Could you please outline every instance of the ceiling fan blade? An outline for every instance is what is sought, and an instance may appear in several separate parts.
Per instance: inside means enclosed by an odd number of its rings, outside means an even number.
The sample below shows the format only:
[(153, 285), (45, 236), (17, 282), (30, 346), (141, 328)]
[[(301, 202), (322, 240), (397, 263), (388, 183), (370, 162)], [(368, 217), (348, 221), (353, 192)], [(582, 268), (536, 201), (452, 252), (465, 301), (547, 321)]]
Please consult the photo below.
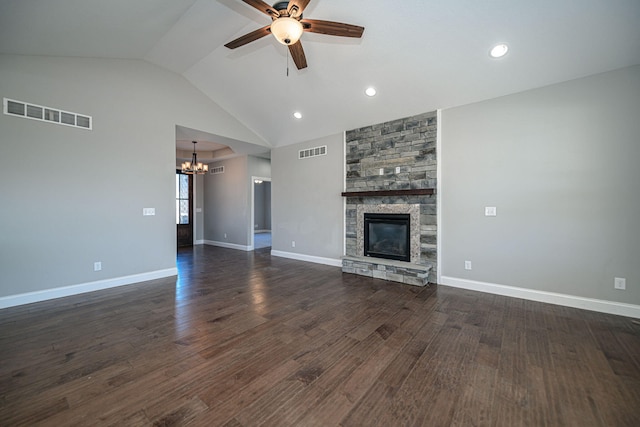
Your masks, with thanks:
[(303, 25), (304, 31), (336, 36), (359, 38), (362, 36), (365, 27), (337, 22), (311, 19), (303, 19), (300, 21)]
[(303, 12), (307, 5), (309, 4), (310, 0), (291, 0), (289, 1), (288, 10), (288, 14), (291, 16), (300, 16)]
[(288, 45), (289, 51), (296, 66), (298, 70), (306, 68), (307, 64), (305, 54), (300, 41), (299, 41), (292, 45)]
[(242, 1), (260, 11), (268, 15), (273, 17), (277, 17), (280, 15), (278, 11), (268, 4), (261, 0), (242, 0)]
[(270, 29), (270, 25), (264, 27), (244, 35), (226, 44), (225, 43), (225, 47), (232, 49), (245, 45), (251, 42), (259, 39), (270, 34), (271, 34)]

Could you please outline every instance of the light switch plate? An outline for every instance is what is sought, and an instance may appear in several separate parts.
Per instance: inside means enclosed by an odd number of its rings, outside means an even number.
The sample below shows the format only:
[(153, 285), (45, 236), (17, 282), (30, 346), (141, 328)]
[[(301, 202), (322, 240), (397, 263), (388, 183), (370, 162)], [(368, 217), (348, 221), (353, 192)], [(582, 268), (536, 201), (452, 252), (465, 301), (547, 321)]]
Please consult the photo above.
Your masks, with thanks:
[(155, 208), (143, 208), (143, 216), (154, 216), (155, 214)]
[(497, 208), (495, 207), (485, 207), (485, 216), (497, 216)]

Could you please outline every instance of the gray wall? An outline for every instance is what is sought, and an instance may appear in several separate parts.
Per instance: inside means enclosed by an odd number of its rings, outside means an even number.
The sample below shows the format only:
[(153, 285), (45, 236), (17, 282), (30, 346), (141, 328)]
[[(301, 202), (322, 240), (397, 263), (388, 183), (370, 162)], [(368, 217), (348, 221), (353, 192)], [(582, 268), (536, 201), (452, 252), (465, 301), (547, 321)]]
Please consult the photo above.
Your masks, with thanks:
[(251, 185), (253, 185), (252, 176), (271, 177), (270, 160), (249, 156), (241, 156), (209, 164), (210, 169), (220, 166), (224, 166), (225, 172), (221, 174), (209, 174), (204, 177), (204, 240), (219, 242), (246, 247), (251, 246), (250, 227), (254, 227), (251, 223)]
[[(343, 253), (343, 199), (340, 194), (344, 189), (344, 138), (341, 133), (323, 138), (272, 150), (272, 250), (339, 260)], [(328, 145), (328, 155), (298, 160), (298, 150), (315, 147), (322, 145)], [(293, 240), (297, 243), (295, 249), (290, 245)]]
[[(264, 145), (259, 138), (198, 91), (183, 78), (142, 61), (18, 56), (0, 55), (0, 95), (6, 97), (93, 116), (93, 131), (88, 131), (0, 114), (0, 228), (0, 297), (174, 268), (176, 247), (175, 206), (175, 124)], [(143, 218), (141, 210), (146, 207), (154, 207), (157, 215)], [(102, 261), (102, 271), (93, 272), (94, 261)]]
[(254, 183), (254, 229), (256, 230), (265, 229), (264, 225), (265, 201), (265, 194), (264, 189), (265, 187), (264, 182), (259, 184)]
[(247, 157), (243, 156), (209, 164), (210, 169), (224, 165), (224, 174), (206, 174), (204, 186), (204, 240), (227, 243), (237, 245), (247, 246), (249, 240), (247, 229), (250, 219), (248, 198), (247, 193), (248, 181)]
[[(271, 160), (259, 157), (252, 156), (248, 156), (247, 160), (248, 164), (249, 179), (253, 176), (269, 178), (271, 177)], [(252, 183), (252, 181), (247, 181), (248, 185)]]
[[(640, 304), (640, 158), (640, 67), (636, 66), (462, 107), (444, 110), (442, 114), (442, 275), (451, 277), (633, 304)], [(627, 291), (613, 290), (614, 277), (626, 277)], [(497, 206), (497, 217), (484, 217), (484, 206)], [(472, 271), (464, 270), (464, 260), (472, 261)]]
[(271, 230), (272, 226), (271, 209), (271, 182), (267, 182), (265, 186), (265, 220), (264, 218), (265, 224), (265, 229)]
[(268, 181), (264, 181), (260, 184), (254, 183), (254, 230), (271, 230), (271, 217), (270, 213), (271, 205), (271, 200), (270, 196), (271, 192), (271, 183)]
[[(254, 225), (250, 223), (250, 227), (254, 227), (255, 223), (259, 222), (258, 230), (266, 229), (270, 229), (270, 191), (268, 198), (266, 192), (266, 187), (270, 188), (271, 182), (266, 181), (255, 187), (262, 187), (260, 192), (259, 192), (262, 199), (262, 207), (258, 206), (258, 201), (254, 200), (254, 216), (256, 213), (256, 205), (260, 213), (260, 221), (254, 221)], [(248, 161), (249, 173), (248, 180), (249, 186), (254, 185), (252, 177), (256, 177), (271, 178), (271, 160), (259, 157), (248, 156)], [(249, 194), (249, 203), (251, 203), (251, 194)], [(254, 243), (250, 241), (249, 244), (251, 245)], [(251, 191), (249, 187), (249, 192)]]

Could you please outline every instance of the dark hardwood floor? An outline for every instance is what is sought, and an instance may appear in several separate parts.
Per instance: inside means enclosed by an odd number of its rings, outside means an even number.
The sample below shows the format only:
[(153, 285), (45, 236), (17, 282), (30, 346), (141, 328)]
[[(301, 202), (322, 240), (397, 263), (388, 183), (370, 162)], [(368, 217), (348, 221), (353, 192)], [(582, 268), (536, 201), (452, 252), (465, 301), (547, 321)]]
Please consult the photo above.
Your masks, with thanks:
[(341, 269), (269, 256), (268, 249), (249, 253), (200, 245), (178, 253), (179, 280), (166, 279), (23, 306), (0, 310), (0, 426), (188, 425), (201, 426), (413, 426), (477, 426), (640, 426), (640, 322), (632, 319), (433, 285), (421, 288), (341, 273)]

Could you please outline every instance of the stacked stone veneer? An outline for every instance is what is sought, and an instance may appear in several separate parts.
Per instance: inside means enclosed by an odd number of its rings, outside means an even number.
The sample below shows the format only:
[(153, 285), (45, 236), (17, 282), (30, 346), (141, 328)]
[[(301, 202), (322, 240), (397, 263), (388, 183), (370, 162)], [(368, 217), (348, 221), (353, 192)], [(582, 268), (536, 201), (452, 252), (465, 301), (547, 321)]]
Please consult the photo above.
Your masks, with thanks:
[[(343, 259), (342, 271), (416, 285), (436, 283), (437, 269), (436, 237), (437, 229), (437, 215), (436, 194), (430, 195), (347, 197), (346, 214), (346, 255)], [(367, 127), (346, 132), (346, 192), (355, 192), (385, 190), (399, 190), (436, 188), (437, 165), (436, 148), (437, 119), (436, 111)], [(412, 255), (411, 262), (399, 262), (363, 256), (361, 218), (362, 212), (381, 211), (397, 212), (406, 209), (419, 209), (419, 231), (412, 228), (411, 233), (419, 233), (419, 257)], [(388, 205), (401, 205), (394, 208)]]

